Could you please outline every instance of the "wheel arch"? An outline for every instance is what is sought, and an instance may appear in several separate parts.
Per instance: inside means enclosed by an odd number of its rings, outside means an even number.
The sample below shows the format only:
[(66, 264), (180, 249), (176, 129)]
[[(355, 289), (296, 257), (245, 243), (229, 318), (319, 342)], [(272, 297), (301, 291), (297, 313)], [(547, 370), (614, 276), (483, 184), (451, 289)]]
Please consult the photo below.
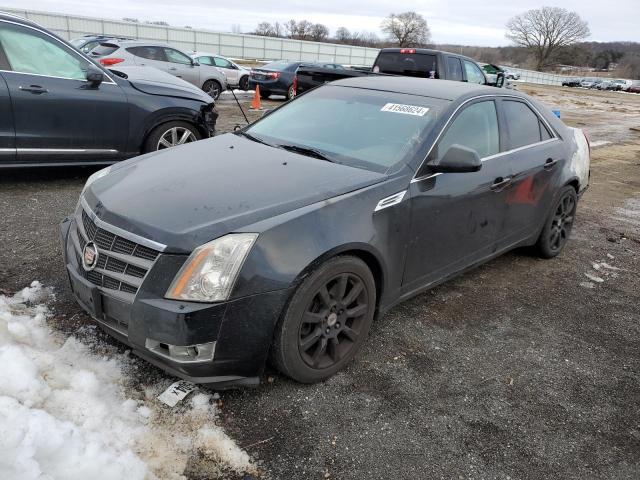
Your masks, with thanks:
[(580, 189), (580, 182), (578, 178), (577, 177), (573, 177), (564, 184), (563, 187), (570, 186), (572, 186), (575, 190), (577, 195), (579, 193)]
[(379, 253), (368, 244), (353, 243), (355, 244), (347, 244), (336, 247), (324, 253), (313, 260), (298, 274), (293, 283), (296, 288), (308, 275), (320, 265), (333, 258), (340, 256), (353, 256), (360, 259), (367, 265), (373, 276), (376, 289), (376, 313), (379, 309), (381, 299), (385, 291), (387, 274)]
[(189, 124), (195, 128), (205, 139), (208, 135), (208, 133), (204, 127), (198, 123), (197, 119), (194, 116), (187, 113), (176, 113), (174, 112), (165, 114), (156, 118), (146, 126), (139, 145), (138, 144), (139, 151), (143, 151), (145, 143), (153, 131), (164, 124), (176, 121), (181, 121)]

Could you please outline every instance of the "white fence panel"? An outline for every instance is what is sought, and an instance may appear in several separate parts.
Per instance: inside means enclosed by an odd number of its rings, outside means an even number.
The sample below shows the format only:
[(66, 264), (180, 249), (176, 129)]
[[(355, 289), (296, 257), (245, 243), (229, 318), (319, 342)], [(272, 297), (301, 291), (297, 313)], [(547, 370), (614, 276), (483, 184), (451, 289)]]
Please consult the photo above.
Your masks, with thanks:
[(216, 53), (236, 58), (264, 60), (321, 61), (354, 64), (371, 65), (378, 53), (378, 49), (274, 38), (260, 37), (249, 35), (225, 33), (196, 29), (189, 29), (125, 22), (114, 20), (14, 9), (1, 10), (24, 17), (35, 22), (65, 38), (70, 39), (89, 34), (100, 34), (154, 41), (165, 42), (187, 51), (195, 50)]

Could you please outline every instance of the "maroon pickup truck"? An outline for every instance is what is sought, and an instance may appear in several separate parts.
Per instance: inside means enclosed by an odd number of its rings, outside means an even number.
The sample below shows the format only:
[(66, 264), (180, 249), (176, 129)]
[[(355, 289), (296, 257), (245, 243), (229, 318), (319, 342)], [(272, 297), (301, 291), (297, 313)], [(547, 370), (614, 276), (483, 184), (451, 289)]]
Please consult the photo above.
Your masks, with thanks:
[(495, 83), (490, 83), (479, 65), (472, 59), (458, 54), (434, 50), (418, 48), (387, 48), (381, 49), (370, 71), (350, 69), (322, 68), (316, 65), (299, 65), (294, 82), (296, 94), (300, 94), (325, 83), (343, 78), (382, 74), (418, 77), (429, 79), (442, 79), (497, 86), (502, 87), (504, 83), (504, 74), (499, 72)]

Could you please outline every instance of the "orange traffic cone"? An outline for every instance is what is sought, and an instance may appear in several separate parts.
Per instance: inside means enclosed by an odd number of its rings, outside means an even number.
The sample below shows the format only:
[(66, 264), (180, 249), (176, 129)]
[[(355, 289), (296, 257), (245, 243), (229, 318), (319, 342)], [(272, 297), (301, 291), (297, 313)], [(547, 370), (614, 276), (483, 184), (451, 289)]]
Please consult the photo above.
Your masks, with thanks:
[(262, 109), (261, 102), (260, 90), (259, 85), (256, 85), (254, 97), (251, 105), (251, 109), (254, 110), (260, 110)]

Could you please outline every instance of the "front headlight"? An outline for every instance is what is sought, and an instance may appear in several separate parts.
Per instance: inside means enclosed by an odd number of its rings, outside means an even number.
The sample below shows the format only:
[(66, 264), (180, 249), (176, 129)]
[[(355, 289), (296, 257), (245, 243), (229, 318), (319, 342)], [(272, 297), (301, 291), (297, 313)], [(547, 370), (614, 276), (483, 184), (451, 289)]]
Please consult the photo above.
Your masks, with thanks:
[(111, 172), (112, 166), (108, 166), (108, 167), (101, 169), (89, 176), (84, 186), (80, 195), (81, 196), (83, 195), (88, 187), (97, 180), (105, 176)]
[(165, 296), (169, 299), (205, 302), (218, 302), (227, 300), (235, 283), (238, 274), (246, 258), (258, 235), (254, 233), (235, 233), (221, 237), (195, 249), (174, 279)]

